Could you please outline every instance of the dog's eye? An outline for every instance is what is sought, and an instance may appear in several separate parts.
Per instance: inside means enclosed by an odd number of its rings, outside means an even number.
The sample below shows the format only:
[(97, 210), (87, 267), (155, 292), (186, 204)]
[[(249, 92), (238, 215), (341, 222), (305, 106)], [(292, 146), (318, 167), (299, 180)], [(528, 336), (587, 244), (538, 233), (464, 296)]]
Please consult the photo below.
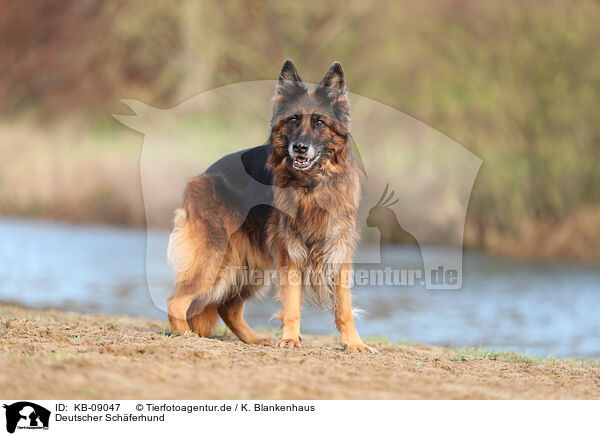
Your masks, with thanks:
[(325, 123), (321, 120), (319, 119), (314, 123), (315, 127), (322, 127)]
[(288, 121), (289, 124), (292, 125), (296, 124), (298, 120), (297, 117), (291, 117)]

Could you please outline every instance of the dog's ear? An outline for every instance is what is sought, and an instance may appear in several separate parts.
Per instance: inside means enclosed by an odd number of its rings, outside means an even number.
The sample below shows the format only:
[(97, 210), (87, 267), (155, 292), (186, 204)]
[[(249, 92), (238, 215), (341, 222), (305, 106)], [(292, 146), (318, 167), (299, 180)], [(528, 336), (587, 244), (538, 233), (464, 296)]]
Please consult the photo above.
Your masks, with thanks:
[(291, 59), (287, 59), (284, 63), (280, 71), (278, 83), (275, 91), (279, 94), (289, 93), (290, 91), (294, 92), (303, 92), (307, 90), (301, 79), (296, 68), (296, 67)]
[(319, 88), (326, 88), (328, 94), (333, 95), (337, 94), (338, 95), (347, 93), (347, 87), (343, 69), (341, 63), (335, 61), (330, 67), (328, 71), (320, 83)]
[(350, 118), (350, 102), (348, 96), (348, 89), (342, 65), (336, 61), (330, 67), (328, 71), (320, 83), (315, 90), (315, 93), (329, 100), (332, 106), (337, 121), (344, 126), (339, 126), (338, 131), (343, 132), (347, 132), (347, 128)]
[(302, 82), (302, 81), (298, 73), (295, 65), (291, 59), (286, 59), (281, 69), (279, 76), (279, 83), (281, 84), (286, 81), (291, 81)]

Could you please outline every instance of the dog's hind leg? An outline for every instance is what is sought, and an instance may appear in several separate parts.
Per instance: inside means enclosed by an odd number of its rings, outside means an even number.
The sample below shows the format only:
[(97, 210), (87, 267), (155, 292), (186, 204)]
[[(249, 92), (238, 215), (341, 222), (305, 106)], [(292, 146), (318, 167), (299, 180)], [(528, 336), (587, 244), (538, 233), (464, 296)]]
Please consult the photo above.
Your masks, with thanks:
[(192, 331), (202, 337), (209, 337), (217, 323), (217, 304), (202, 305), (199, 299), (195, 300), (193, 300), (187, 311), (186, 315), (187, 323)]
[(245, 343), (250, 344), (274, 344), (274, 340), (259, 337), (255, 331), (249, 327), (244, 318), (243, 315), (245, 300), (237, 298), (223, 304), (218, 307), (218, 312), (220, 316), (225, 323), (236, 336)]
[(196, 333), (202, 337), (208, 337), (217, 323), (217, 304), (204, 305), (197, 299), (190, 295), (179, 295), (175, 294), (168, 299), (168, 317), (171, 329), (171, 333), (185, 334), (191, 331)]

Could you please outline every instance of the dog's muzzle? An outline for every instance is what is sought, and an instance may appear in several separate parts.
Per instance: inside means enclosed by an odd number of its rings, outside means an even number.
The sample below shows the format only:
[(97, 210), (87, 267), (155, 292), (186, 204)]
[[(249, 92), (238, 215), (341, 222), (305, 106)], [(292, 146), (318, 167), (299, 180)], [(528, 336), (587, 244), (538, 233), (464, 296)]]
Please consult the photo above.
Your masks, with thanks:
[(304, 171), (310, 169), (317, 160), (319, 156), (314, 146), (296, 142), (289, 144), (288, 151), (292, 161), (292, 167), (297, 170)]

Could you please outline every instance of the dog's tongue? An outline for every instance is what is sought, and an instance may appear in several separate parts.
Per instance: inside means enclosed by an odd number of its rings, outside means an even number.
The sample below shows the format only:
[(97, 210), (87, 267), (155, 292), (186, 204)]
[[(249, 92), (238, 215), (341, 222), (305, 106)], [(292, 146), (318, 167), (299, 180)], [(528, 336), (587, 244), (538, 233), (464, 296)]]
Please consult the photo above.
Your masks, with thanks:
[(305, 162), (308, 160), (306, 159), (308, 158), (299, 156), (295, 158), (297, 159), (296, 160), (300, 162)]

